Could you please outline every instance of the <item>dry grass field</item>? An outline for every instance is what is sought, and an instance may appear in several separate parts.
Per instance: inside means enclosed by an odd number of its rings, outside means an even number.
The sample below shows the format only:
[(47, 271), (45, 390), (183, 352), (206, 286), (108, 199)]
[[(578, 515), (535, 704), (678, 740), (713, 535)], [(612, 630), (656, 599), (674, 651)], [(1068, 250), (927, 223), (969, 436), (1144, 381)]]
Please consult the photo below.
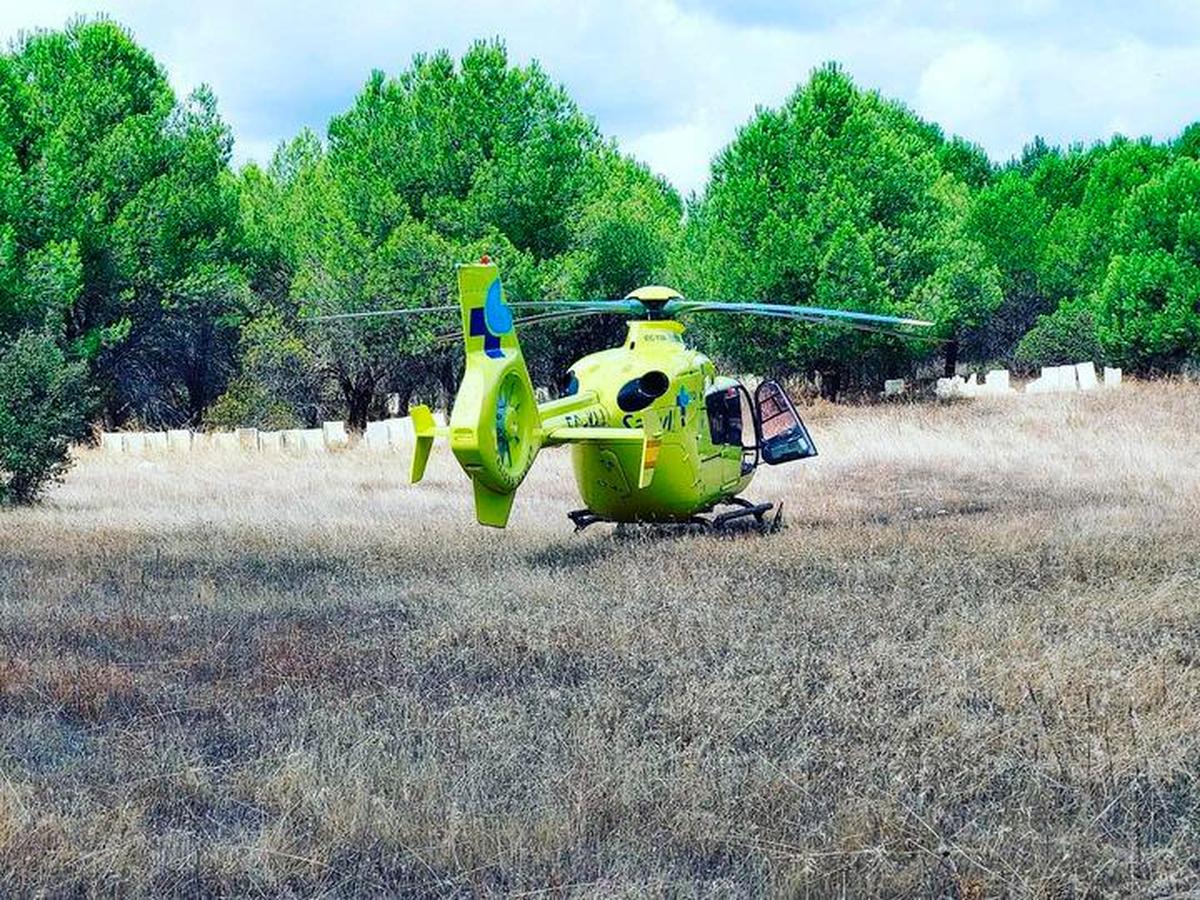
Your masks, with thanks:
[(507, 532), (474, 526), (467, 483), (443, 449), (420, 487), (405, 484), (405, 457), (352, 452), (301, 461), (213, 454), (144, 461), (87, 454), (40, 509), (0, 511), (0, 886), (5, 894), (275, 895), (356, 894), (927, 896), (1182, 896), (1200, 886), (1200, 387), (1129, 385), (1120, 392), (935, 406), (815, 407), (807, 415), (821, 458), (760, 474), (749, 496), (785, 500), (789, 528), (772, 537), (571, 531), (564, 512), (577, 505), (567, 454), (545, 452), (522, 490)]

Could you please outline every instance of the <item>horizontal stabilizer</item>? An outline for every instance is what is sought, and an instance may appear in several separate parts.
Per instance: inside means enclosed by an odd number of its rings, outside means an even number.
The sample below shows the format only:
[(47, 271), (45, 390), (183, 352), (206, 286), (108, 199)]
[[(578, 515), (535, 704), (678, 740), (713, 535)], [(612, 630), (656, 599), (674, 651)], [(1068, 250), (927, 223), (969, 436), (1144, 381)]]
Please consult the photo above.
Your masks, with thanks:
[(652, 480), (660, 449), (662, 431), (660, 419), (654, 409), (646, 409), (641, 414), (643, 426), (635, 428), (588, 426), (563, 426), (551, 428), (544, 436), (544, 443), (551, 446), (564, 444), (593, 442), (610, 444), (615, 443), (640, 445), (641, 453), (639, 458), (638, 487), (642, 489), (648, 487)]
[(414, 406), (410, 411), (416, 439), (410, 474), (410, 481), (415, 484), (421, 480), (425, 472), (433, 443), (438, 430), (431, 411), (426, 405)]
[(548, 431), (544, 437), (544, 443), (549, 445), (590, 442), (642, 443), (644, 434), (642, 428), (596, 427), (587, 426), (573, 427), (563, 426)]

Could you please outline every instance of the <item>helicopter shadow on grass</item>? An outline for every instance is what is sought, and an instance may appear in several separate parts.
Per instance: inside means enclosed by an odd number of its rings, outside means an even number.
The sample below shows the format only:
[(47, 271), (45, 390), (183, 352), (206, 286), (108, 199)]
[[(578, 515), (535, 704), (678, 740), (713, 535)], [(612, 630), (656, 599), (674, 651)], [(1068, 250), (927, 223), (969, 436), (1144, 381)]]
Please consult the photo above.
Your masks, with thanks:
[(697, 523), (615, 523), (601, 522), (589, 527), (587, 535), (577, 532), (540, 549), (524, 555), (526, 563), (533, 568), (548, 569), (582, 566), (604, 562), (620, 550), (640, 546), (662, 546), (689, 543), (697, 539), (740, 540), (769, 540), (775, 532), (766, 531), (752, 519), (744, 521), (734, 521), (717, 530)]

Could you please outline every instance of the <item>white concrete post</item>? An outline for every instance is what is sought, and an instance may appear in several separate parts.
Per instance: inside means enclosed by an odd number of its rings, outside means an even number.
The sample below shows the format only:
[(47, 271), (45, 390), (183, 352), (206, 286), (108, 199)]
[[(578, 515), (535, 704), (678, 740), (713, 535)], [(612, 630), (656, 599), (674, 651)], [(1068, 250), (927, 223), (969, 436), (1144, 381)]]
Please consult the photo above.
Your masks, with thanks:
[(236, 432), (238, 446), (242, 451), (257, 452), (259, 445), (257, 428), (239, 428)]
[(379, 451), (387, 450), (390, 445), (388, 421), (380, 421), (368, 422), (363, 437), (363, 444), (368, 450)]
[(1004, 369), (995, 369), (986, 373), (984, 385), (987, 393), (995, 395), (1006, 395), (1012, 392), (1009, 371)]
[(167, 439), (168, 449), (172, 452), (189, 452), (192, 448), (193, 438), (192, 431), (185, 429), (172, 429), (167, 432)]
[(1083, 391), (1095, 390), (1098, 386), (1098, 380), (1094, 364), (1091, 360), (1075, 364), (1075, 371), (1079, 389)]
[(938, 379), (935, 388), (935, 395), (940, 399), (951, 399), (961, 397), (965, 395), (964, 387), (965, 385), (965, 380), (956, 376)]
[(323, 423), (322, 428), (324, 446), (328, 449), (341, 449), (349, 446), (350, 441), (344, 421), (331, 421)]

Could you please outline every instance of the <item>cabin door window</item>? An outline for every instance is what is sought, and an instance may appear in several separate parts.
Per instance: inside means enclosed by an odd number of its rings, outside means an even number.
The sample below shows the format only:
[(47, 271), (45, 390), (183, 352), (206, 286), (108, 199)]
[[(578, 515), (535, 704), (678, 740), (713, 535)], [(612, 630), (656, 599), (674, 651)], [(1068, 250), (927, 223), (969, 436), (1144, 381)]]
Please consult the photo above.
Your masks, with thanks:
[(815, 456), (817, 452), (809, 434), (786, 391), (776, 381), (765, 381), (758, 386), (755, 395), (760, 452), (762, 460), (771, 465)]

